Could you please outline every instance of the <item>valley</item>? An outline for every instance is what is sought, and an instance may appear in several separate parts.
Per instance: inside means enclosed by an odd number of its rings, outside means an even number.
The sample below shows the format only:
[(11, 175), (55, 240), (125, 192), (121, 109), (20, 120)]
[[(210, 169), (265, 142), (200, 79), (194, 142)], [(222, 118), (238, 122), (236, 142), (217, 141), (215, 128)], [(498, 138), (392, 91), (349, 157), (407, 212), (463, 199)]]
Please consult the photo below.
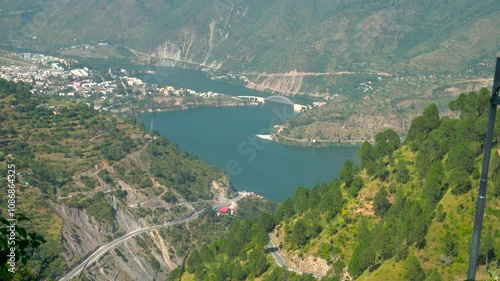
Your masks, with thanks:
[[(423, 281), (464, 280), (468, 270), (476, 199), (486, 203), (478, 257), (471, 260), (476, 280), (500, 280), (500, 118), (496, 118), (490, 151), (484, 141), (489, 104), (499, 89), (490, 92), (496, 57), (500, 56), (500, 6), (498, 0), (464, 1), (431, 0), (409, 1), (254, 0), (173, 1), (141, 0), (52, 0), (0, 1), (0, 173), (9, 174), (1, 181), (0, 212), (0, 280), (56, 280), (279, 281), (375, 281), (398, 280)], [(491, 152), (489, 169), (483, 170), (485, 152)], [(478, 193), (478, 186), (486, 183), (486, 195)]]
[[(193, 10), (191, 1), (184, 3), (170, 3), (156, 2), (143, 5), (137, 2), (122, 5), (122, 1), (78, 3), (74, 1), (52, 0), (46, 3), (35, 1), (25, 5), (5, 4), (2, 12), (3, 44), (53, 52), (71, 56), (126, 59), (149, 66), (172, 66), (203, 70), (213, 77), (234, 73), (247, 76), (245, 81), (238, 79), (228, 79), (233, 83), (255, 89), (278, 94), (302, 96), (320, 102), (334, 95), (343, 96), (344, 110), (330, 104), (330, 110), (316, 111), (296, 123), (310, 123), (300, 126), (293, 125), (281, 134), (289, 139), (283, 143), (298, 145), (312, 145), (311, 141), (290, 141), (291, 139), (320, 140), (317, 144), (330, 145), (340, 142), (346, 144), (359, 143), (365, 140), (373, 141), (374, 134), (388, 126), (393, 128), (403, 137), (407, 128), (405, 123), (431, 102), (446, 104), (451, 97), (469, 89), (479, 89), (489, 83), (468, 83), (464, 81), (486, 79), (492, 68), (494, 55), (498, 50), (495, 39), (500, 33), (498, 18), (490, 7), (498, 7), (494, 0), (479, 3), (468, 1), (450, 4), (443, 1), (432, 3), (409, 3), (356, 1), (352, 3), (339, 3), (320, 0), (309, 6), (289, 0), (285, 3), (260, 1), (253, 3), (234, 1), (219, 1), (213, 6), (199, 5)], [(74, 13), (56, 13), (77, 7), (84, 14), (93, 14), (96, 21), (90, 22)], [(360, 129), (349, 133), (344, 133), (342, 128), (354, 126)], [(123, 12), (135, 19), (134, 24), (126, 21)], [(354, 119), (384, 119), (372, 123)], [(433, 94), (434, 89), (448, 94), (444, 96)], [(373, 106), (377, 107), (379, 114), (374, 114)], [(117, 21), (106, 18), (108, 13)], [(175, 15), (184, 15), (179, 20)]]
[[(15, 163), (26, 185), (19, 185), (24, 200), (19, 203), (18, 210), (33, 220), (34, 224), (27, 226), (30, 231), (35, 231), (46, 239), (33, 262), (30, 273), (33, 279), (58, 279), (68, 267), (74, 266), (69, 274), (73, 276), (84, 267), (89, 267), (81, 274), (98, 278), (113, 275), (123, 280), (134, 279), (148, 279), (154, 276), (166, 278), (169, 272), (180, 264), (188, 248), (198, 243), (206, 243), (225, 232), (235, 218), (244, 213), (250, 214), (261, 209), (273, 209), (274, 204), (262, 198), (234, 190), (222, 170), (206, 165), (192, 155), (181, 151), (172, 143), (160, 136), (147, 134), (136, 127), (133, 122), (100, 113), (83, 104), (61, 103), (54, 113), (46, 107), (36, 107), (45, 102), (54, 103), (48, 99), (34, 96), (20, 84), (0, 80), (2, 120), (3, 147), (0, 153), (2, 168), (8, 163)], [(234, 216), (217, 217), (212, 207), (228, 204), (233, 207)], [(23, 148), (19, 148), (20, 138), (24, 140)], [(154, 269), (149, 266), (152, 262), (158, 266)], [(92, 260), (92, 262), (82, 262), (82, 258)]]

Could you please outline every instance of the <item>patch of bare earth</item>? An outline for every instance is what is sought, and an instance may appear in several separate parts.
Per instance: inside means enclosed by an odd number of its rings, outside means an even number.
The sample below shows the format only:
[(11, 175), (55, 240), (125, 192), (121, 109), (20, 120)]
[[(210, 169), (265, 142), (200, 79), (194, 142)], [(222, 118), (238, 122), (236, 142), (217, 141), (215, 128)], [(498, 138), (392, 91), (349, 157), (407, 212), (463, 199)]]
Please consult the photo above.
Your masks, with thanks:
[(355, 205), (354, 208), (353, 213), (359, 213), (363, 215), (364, 216), (374, 216), (373, 204), (373, 200), (369, 198), (373, 198), (376, 194), (374, 192), (370, 192), (364, 189), (363, 188), (358, 196), (358, 201)]
[(366, 115), (356, 114), (349, 117), (348, 121), (338, 120), (319, 122), (315, 125), (303, 126), (304, 133), (300, 133), (299, 127), (291, 131), (289, 138), (299, 138), (299, 136), (306, 141), (309, 139), (315, 139), (315, 143), (328, 142), (332, 142), (358, 144), (366, 141), (373, 142), (377, 133), (390, 128), (401, 134), (409, 128), (410, 121), (402, 118), (394, 114), (380, 115)]
[(270, 91), (277, 92), (285, 94), (299, 94), (300, 89), (302, 85), (303, 76), (290, 76), (286, 77), (266, 76), (257, 76), (254, 82), (248, 82), (247, 87), (253, 89), (261, 91)]
[(474, 79), (470, 80), (460, 81), (446, 88), (437, 90), (436, 88), (432, 89), (431, 93), (433, 97), (456, 96), (460, 95), (462, 93), (470, 92), (485, 87), (491, 86), (493, 79), (480, 78), (482, 79)]
[(357, 199), (358, 199), (354, 207), (354, 208), (353, 212), (362, 214), (364, 216), (375, 216), (373, 208), (373, 199), (375, 196), (377, 191), (375, 190), (363, 188), (359, 193)]
[(262, 91), (268, 91), (277, 92), (285, 95), (294, 94), (303, 94), (301, 90), (303, 83), (303, 78), (306, 76), (317, 76), (340, 75), (346, 75), (357, 74), (354, 72), (345, 71), (331, 72), (300, 72), (296, 70), (292, 70), (285, 73), (263, 73), (249, 72), (242, 74), (247, 75), (256, 76), (251, 81), (247, 83), (246, 87)]
[(328, 265), (326, 261), (318, 257), (312, 256), (307, 256), (300, 258), (297, 254), (293, 254), (289, 260), (289, 267), (303, 272), (310, 273), (314, 273), (323, 275), (327, 275), (326, 274), (330, 267)]

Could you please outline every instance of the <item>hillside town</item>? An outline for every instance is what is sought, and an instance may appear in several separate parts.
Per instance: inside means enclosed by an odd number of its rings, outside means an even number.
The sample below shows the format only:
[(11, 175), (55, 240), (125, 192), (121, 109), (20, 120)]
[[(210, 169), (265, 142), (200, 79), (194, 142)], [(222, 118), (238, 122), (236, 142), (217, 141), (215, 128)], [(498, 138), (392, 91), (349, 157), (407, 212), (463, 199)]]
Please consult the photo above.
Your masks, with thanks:
[(0, 78), (17, 82), (21, 81), (33, 85), (32, 93), (62, 98), (66, 98), (93, 103), (96, 110), (100, 110), (116, 112), (126, 112), (131, 110), (148, 111), (161, 111), (177, 109), (181, 107), (203, 105), (243, 105), (249, 103), (223, 94), (211, 91), (199, 92), (186, 88), (175, 88), (169, 85), (148, 84), (136, 77), (132, 76), (126, 69), (112, 68), (100, 72), (81, 65), (79, 61), (40, 54), (28, 53), (8, 53), (0, 58)]
[[(113, 67), (97, 70), (74, 59), (58, 57), (35, 53), (19, 53), (0, 51), (0, 78), (17, 82), (21, 81), (32, 86), (32, 94), (45, 95), (57, 98), (83, 102), (94, 105), (94, 109), (113, 112), (132, 113), (177, 110), (200, 106), (240, 106), (262, 104), (246, 99), (211, 91), (198, 92), (189, 88), (175, 87), (171, 85), (160, 85), (158, 80), (154, 80), (157, 84), (147, 82), (150, 75), (155, 75), (152, 71), (139, 72), (139, 74), (145, 74), (144, 81), (137, 77), (137, 72), (117, 67)], [(339, 94), (326, 95), (319, 101), (314, 101), (307, 109), (324, 106), (328, 101), (340, 98)], [(245, 76), (230, 73), (226, 75), (210, 77), (217, 81), (226, 79), (248, 81)]]

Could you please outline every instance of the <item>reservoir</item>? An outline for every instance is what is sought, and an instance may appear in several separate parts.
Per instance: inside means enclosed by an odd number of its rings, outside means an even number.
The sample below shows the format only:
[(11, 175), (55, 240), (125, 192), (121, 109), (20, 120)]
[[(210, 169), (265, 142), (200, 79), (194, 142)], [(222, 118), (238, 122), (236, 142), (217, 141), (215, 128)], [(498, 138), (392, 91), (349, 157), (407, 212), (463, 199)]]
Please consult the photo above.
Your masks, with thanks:
[(329, 182), (338, 176), (338, 172), (346, 160), (355, 161), (356, 147), (335, 147), (321, 148), (288, 146), (255, 137), (256, 134), (264, 134), (269, 133), (268, 129), (293, 115), (292, 106), (270, 102), (260, 106), (204, 108), (198, 108), (182, 111), (147, 113), (140, 116), (146, 127), (150, 126), (152, 118), (154, 129), (171, 141), (177, 143), (181, 149), (195, 154), (202, 160), (210, 164), (225, 170), (231, 182), (237, 190), (251, 191), (264, 196), (272, 200), (281, 202), (286, 198), (292, 196), (296, 187), (300, 185), (310, 188), (316, 183)]
[[(288, 197), (292, 196), (295, 188), (300, 185), (311, 189), (317, 183), (329, 182), (336, 178), (345, 161), (350, 160), (356, 163), (355, 156), (358, 148), (350, 146), (321, 148), (290, 146), (280, 144), (254, 137), (258, 134), (268, 134), (270, 128), (291, 118), (294, 114), (292, 106), (273, 102), (267, 102), (261, 106), (198, 108), (182, 111), (146, 113), (139, 116), (148, 130), (152, 119), (154, 129), (171, 141), (177, 143), (182, 150), (195, 154), (203, 161), (225, 170), (231, 182), (236, 189), (254, 192), (272, 200), (281, 202)], [(154, 74), (142, 74), (137, 76), (145, 82), (192, 89), (198, 92), (211, 91), (234, 96), (244, 95), (266, 97), (271, 94), (239, 86), (211, 80), (201, 71), (168, 67), (154, 67)], [(306, 96), (290, 98), (296, 103), (307, 104), (312, 103)], [(148, 70), (141, 66), (136, 66), (138, 70)]]

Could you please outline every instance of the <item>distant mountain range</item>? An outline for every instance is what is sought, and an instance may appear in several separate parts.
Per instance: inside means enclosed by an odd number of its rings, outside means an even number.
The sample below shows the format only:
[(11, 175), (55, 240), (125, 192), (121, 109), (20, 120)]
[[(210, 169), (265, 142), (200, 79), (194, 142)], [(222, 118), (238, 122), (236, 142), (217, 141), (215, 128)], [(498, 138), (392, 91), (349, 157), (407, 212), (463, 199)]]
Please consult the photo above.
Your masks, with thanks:
[(379, 1), (365, 0), (343, 1), (319, 0), (303, 1), (291, 0), (279, 1), (259, 0), (253, 1), (231, 0), (198, 1), (194, 0), (179, 1), (171, 0), (118, 0), (96, 1), (57, 0), (11, 1), (0, 0), (0, 43), (27, 46), (43, 49), (52, 49), (94, 41), (105, 40), (113, 44), (132, 48), (142, 54), (153, 54), (159, 57), (196, 63), (233, 71), (286, 72), (293, 70), (301, 72), (326, 72), (361, 69), (392, 73), (396, 71), (430, 72), (481, 71), (481, 64), (493, 57), (500, 49), (500, 3), (495, 0), (473, 1), (424, 0), (420, 1)]

